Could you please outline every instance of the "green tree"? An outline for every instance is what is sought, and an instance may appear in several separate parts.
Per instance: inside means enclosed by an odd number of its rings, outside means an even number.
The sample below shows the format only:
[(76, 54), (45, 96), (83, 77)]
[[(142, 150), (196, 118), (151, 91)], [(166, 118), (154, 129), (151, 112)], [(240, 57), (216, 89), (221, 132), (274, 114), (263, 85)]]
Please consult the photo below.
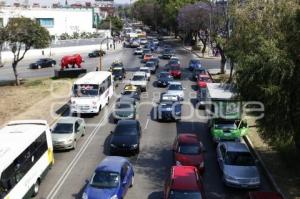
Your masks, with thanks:
[(44, 48), (49, 46), (51, 40), (48, 30), (41, 26), (37, 23), (31, 19), (21, 17), (23, 18), (12, 18), (7, 25), (6, 28), (8, 39), (9, 44), (12, 52), (14, 56), (12, 63), (12, 67), (14, 72), (16, 83), (18, 85), (20, 85), (19, 76), (17, 70), (17, 66), (19, 62), (23, 59), (28, 50), (32, 48)]
[(107, 17), (105, 20), (104, 19), (101, 23), (99, 27), (99, 28), (104, 29), (109, 29), (111, 28), (113, 36), (114, 34), (118, 34), (123, 28), (123, 24), (122, 20), (118, 17), (114, 16), (109, 16), (111, 17)]

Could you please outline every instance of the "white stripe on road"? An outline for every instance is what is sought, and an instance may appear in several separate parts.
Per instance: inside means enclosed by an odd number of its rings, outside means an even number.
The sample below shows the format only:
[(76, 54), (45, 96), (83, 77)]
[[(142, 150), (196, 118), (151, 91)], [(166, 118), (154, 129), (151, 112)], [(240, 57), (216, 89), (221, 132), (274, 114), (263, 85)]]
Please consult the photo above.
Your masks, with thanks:
[(149, 121), (150, 121), (148, 117), (144, 130), (148, 128)]
[(96, 127), (89, 136), (83, 146), (79, 151), (78, 153), (71, 162), (67, 168), (54, 186), (51, 190), (46, 198), (49, 199), (54, 199), (56, 195), (63, 185), (70, 174), (72, 170), (78, 162), (86, 150), (88, 146), (91, 142), (95, 136), (105, 120), (110, 113), (111, 112), (112, 104), (114, 103), (111, 103), (109, 107), (109, 110), (105, 112), (107, 113), (102, 117), (102, 119), (98, 124)]

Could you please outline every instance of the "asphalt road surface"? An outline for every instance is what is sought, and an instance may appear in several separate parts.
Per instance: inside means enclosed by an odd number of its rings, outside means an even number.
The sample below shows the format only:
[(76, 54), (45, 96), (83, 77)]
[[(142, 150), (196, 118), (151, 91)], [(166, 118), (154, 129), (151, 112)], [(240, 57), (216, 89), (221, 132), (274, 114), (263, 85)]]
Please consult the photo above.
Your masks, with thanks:
[[(158, 199), (162, 198), (164, 183), (165, 178), (169, 172), (172, 164), (172, 156), (171, 147), (176, 135), (182, 133), (196, 133), (205, 146), (207, 151), (205, 155), (205, 164), (206, 170), (203, 178), (206, 195), (208, 199), (228, 198), (229, 199), (239, 199), (246, 198), (247, 190), (237, 190), (228, 188), (223, 185), (221, 178), (221, 174), (217, 164), (215, 147), (209, 134), (206, 119), (201, 119), (198, 115), (204, 115), (204, 112), (200, 110), (195, 110), (193, 104), (195, 96), (194, 85), (196, 83), (190, 80), (190, 72), (184, 70), (182, 81), (185, 88), (185, 99), (183, 107), (183, 118), (180, 122), (168, 123), (160, 123), (152, 119), (152, 104), (158, 101), (158, 94), (166, 90), (163, 88), (157, 88), (152, 85), (156, 78), (153, 74), (148, 85), (147, 93), (144, 93), (138, 110), (138, 118), (141, 123), (143, 132), (142, 133), (140, 154), (129, 158), (135, 169), (135, 182), (133, 187), (129, 191), (125, 197), (129, 199)], [(104, 108), (98, 116), (84, 118), (88, 126), (86, 135), (80, 139), (75, 150), (54, 153), (56, 162), (45, 178), (41, 185), (39, 195), (35, 198), (62, 199), (81, 198), (82, 192), (86, 185), (86, 181), (90, 178), (97, 164), (109, 154), (108, 150), (110, 135), (110, 131), (114, 130), (115, 124), (110, 122), (110, 114), (116, 97), (110, 100), (110, 104)], [(116, 58), (122, 60), (127, 70), (132, 71), (136, 70), (136, 66), (140, 66), (140, 59), (132, 55), (134, 49), (125, 49), (106, 57), (106, 64)], [(188, 52), (178, 48), (176, 52), (181, 61), (182, 66), (186, 66), (188, 62), (193, 56)], [(261, 171), (262, 179), (262, 185), (261, 190), (271, 190), (271, 186)], [(125, 83), (120, 83), (115, 91), (116, 95), (122, 91)], [(161, 69), (167, 61), (160, 61)], [(128, 72), (127, 80), (131, 77), (131, 72)]]

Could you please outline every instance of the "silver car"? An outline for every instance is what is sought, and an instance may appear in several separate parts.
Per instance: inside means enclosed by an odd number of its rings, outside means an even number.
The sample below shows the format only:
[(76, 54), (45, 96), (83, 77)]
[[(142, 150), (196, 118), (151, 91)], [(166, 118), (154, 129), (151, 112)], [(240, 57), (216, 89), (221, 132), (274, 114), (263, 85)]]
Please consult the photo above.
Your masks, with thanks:
[(182, 83), (180, 82), (173, 81), (169, 83), (167, 90), (167, 94), (171, 95), (175, 95), (179, 97), (179, 98), (182, 102), (184, 99), (184, 88), (182, 87)]
[(63, 117), (58, 120), (58, 121), (54, 126), (52, 129), (52, 140), (55, 151), (56, 150), (76, 149), (78, 139), (83, 136), (85, 135), (85, 123), (83, 119), (78, 117)]
[(238, 142), (220, 142), (217, 148), (217, 156), (219, 165), (221, 170), (223, 174), (223, 180), (226, 185), (231, 187), (240, 188), (258, 188), (261, 184), (259, 172), (257, 167), (256, 162), (249, 150), (246, 144)]

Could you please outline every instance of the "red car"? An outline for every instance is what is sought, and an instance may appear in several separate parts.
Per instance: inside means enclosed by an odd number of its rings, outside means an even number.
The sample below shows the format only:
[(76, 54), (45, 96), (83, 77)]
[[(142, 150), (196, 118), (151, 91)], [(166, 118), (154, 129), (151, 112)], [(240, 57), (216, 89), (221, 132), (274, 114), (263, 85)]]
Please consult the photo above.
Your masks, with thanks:
[(143, 62), (145, 63), (149, 61), (149, 60), (153, 58), (153, 55), (151, 54), (145, 54), (143, 58)]
[(195, 166), (198, 170), (201, 175), (204, 173), (204, 154), (205, 150), (201, 141), (200, 143), (196, 135), (192, 134), (179, 134), (181, 135), (177, 136), (174, 142), (173, 149), (174, 160), (176, 164), (176, 165), (191, 166)]
[(248, 199), (283, 199), (282, 195), (280, 193), (274, 192), (260, 192), (256, 191), (258, 192), (249, 192), (249, 196)]
[(206, 88), (207, 83), (211, 83), (213, 82), (211, 78), (208, 74), (199, 74), (198, 77), (197, 84), (199, 88)]
[(201, 177), (198, 174), (198, 169), (192, 166), (173, 166), (171, 170), (171, 172), (170, 179), (167, 179), (165, 186), (164, 195), (164, 199), (179, 199), (184, 198), (203, 199), (205, 198), (204, 189)]
[(173, 78), (177, 78), (179, 79), (181, 78), (181, 74), (180, 65), (178, 64), (173, 64), (169, 66), (169, 72), (172, 77), (173, 75)]

